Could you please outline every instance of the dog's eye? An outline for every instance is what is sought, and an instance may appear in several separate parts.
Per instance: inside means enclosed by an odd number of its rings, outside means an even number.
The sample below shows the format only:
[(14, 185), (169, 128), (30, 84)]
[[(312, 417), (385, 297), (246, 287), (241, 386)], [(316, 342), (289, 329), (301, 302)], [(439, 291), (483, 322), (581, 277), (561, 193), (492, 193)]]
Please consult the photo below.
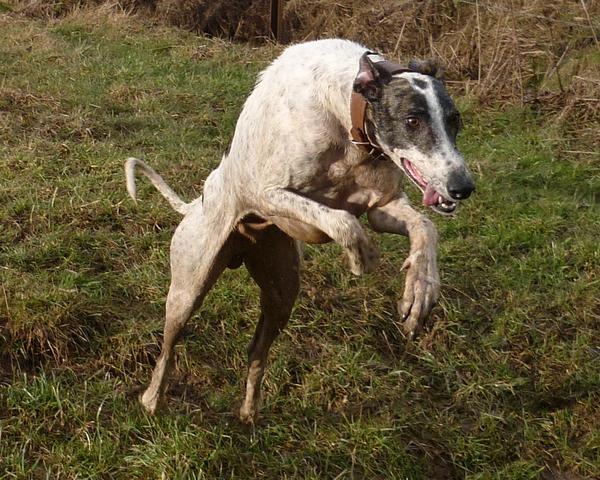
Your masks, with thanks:
[(407, 127), (411, 129), (417, 129), (420, 125), (420, 119), (416, 117), (407, 117), (405, 121)]

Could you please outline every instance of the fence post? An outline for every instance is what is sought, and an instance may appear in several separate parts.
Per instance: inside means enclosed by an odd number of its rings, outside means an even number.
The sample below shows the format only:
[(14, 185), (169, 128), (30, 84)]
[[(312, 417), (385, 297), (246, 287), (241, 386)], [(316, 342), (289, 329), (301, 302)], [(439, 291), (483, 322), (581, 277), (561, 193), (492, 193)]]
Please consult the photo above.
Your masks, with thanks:
[(271, 34), (273, 39), (278, 42), (282, 42), (283, 33), (282, 29), (283, 7), (283, 0), (271, 0), (271, 6), (270, 10), (271, 16), (270, 20), (271, 30)]

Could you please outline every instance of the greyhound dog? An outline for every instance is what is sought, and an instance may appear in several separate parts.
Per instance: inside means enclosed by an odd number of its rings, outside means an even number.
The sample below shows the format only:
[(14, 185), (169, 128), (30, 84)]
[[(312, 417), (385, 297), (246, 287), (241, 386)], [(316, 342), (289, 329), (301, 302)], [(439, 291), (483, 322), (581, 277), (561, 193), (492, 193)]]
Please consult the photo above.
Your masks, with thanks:
[(401, 186), (406, 175), (423, 193), (423, 204), (447, 216), (474, 190), (473, 180), (455, 143), (461, 119), (432, 62), (410, 62), (408, 68), (395, 65), (354, 42), (334, 39), (301, 43), (288, 48), (262, 72), (239, 117), (230, 148), (219, 165), (205, 180), (202, 196), (186, 204), (150, 166), (132, 157), (125, 164), (128, 192), (135, 199), (135, 168), (140, 169), (183, 218), (172, 238), (170, 255), (171, 281), (167, 299), (163, 345), (149, 386), (140, 399), (147, 412), (154, 413), (163, 402), (174, 355), (174, 346), (184, 326), (225, 268), (235, 268), (244, 263), (260, 288), (261, 315), (248, 351), (248, 372), (245, 398), (240, 410), (240, 420), (252, 424), (258, 413), (261, 383), (270, 346), (289, 319), (299, 288), (301, 242), (320, 243), (335, 241), (343, 247), (353, 275), (375, 270), (379, 252), (357, 219), (365, 213), (374, 231), (403, 234), (410, 238), (410, 252), (401, 269), (407, 269), (405, 290), (398, 306), (408, 337), (417, 334), (438, 297), (440, 285), (436, 259), (437, 235), (433, 222), (412, 208)]

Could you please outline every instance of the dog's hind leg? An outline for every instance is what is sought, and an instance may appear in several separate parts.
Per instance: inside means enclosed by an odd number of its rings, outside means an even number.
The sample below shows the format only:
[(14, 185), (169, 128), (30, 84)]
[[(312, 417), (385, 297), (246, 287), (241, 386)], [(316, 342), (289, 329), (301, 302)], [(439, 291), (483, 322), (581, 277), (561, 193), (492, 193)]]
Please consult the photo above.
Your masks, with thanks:
[(260, 402), (260, 387), (266, 364), (268, 352), (273, 341), (288, 322), (293, 306), (299, 290), (299, 275), (300, 261), (299, 250), (295, 241), (276, 227), (269, 227), (261, 238), (245, 255), (245, 263), (251, 275), (261, 289), (260, 301), (261, 305), (261, 312), (256, 331), (248, 349), (248, 374), (246, 386), (246, 395), (240, 410), (240, 419), (246, 423), (253, 423), (257, 415)]
[(213, 209), (208, 210), (198, 203), (194, 207), (182, 221), (175, 232), (171, 245), (171, 283), (167, 298), (163, 345), (152, 376), (152, 380), (140, 400), (147, 411), (153, 414), (164, 401), (164, 396), (174, 357), (174, 347), (187, 321), (202, 302), (205, 296), (226, 267), (235, 251), (239, 237), (230, 233), (238, 220), (232, 210), (214, 209), (217, 205), (211, 205)]

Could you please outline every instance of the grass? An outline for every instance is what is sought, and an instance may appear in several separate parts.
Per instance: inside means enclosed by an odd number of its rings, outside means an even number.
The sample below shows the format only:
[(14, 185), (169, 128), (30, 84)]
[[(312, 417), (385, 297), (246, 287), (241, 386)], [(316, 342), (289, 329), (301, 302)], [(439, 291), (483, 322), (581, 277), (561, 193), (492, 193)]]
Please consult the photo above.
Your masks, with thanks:
[(432, 316), (432, 327), (416, 342), (407, 344), (399, 332), (395, 303), (404, 285), (399, 268), (407, 252), (407, 240), (392, 236), (378, 237), (384, 257), (378, 273), (354, 279), (342, 265), (337, 246), (308, 248), (301, 294), (288, 329), (275, 344), (265, 384), (264, 420), (253, 430), (241, 426), (234, 413), (241, 399), (247, 345), (258, 315), (257, 291), (244, 270), (227, 271), (190, 325), (179, 350), (168, 413), (155, 418), (145, 415), (135, 399), (147, 382), (160, 345), (164, 300), (168, 285), (168, 243), (178, 218), (146, 182), (141, 182), (137, 208), (126, 196), (122, 167), (123, 158), (137, 154), (149, 160), (186, 199), (195, 197), (228, 144), (238, 114), (258, 72), (277, 52), (275, 47), (254, 48), (201, 38), (116, 15), (104, 19), (81, 12), (54, 22), (31, 21), (8, 14), (0, 15), (0, 280), (0, 478), (198, 478), (563, 479), (596, 478), (600, 473), (600, 252), (598, 248), (600, 172), (596, 156), (568, 154), (569, 146), (549, 120), (525, 108), (509, 107), (501, 111), (479, 111), (472, 99), (459, 99), (468, 122), (459, 142), (477, 177), (477, 192), (453, 221), (434, 217), (440, 231), (441, 301)]

